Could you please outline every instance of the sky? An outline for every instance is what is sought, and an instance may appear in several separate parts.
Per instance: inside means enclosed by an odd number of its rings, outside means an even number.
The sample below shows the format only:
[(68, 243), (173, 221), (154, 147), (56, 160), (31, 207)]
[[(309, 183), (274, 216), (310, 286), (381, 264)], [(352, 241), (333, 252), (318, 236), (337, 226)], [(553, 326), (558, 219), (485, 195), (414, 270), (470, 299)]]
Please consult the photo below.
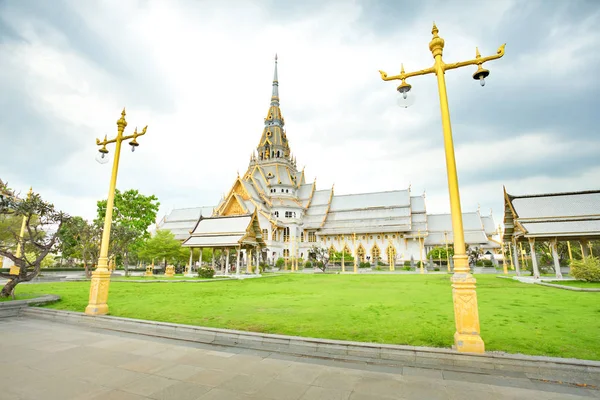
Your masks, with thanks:
[(428, 45), (434, 20), (445, 43), (444, 60), (448, 63), (472, 59), (477, 45), (483, 57), (494, 53), (506, 42), (506, 56), (483, 65), (491, 72), (483, 88), (471, 77), (477, 68), (472, 66), (446, 72), (446, 78), (463, 212), (480, 210), (500, 223), (503, 215), (503, 186), (514, 195), (600, 189), (600, 134), (595, 121), (600, 85), (596, 72), (600, 69), (600, 2), (589, 0), (402, 1), (348, 0), (341, 1), (229, 0), (89, 0), (0, 0), (0, 179), (24, 195), (30, 187), (64, 211), (90, 219), (96, 216), (96, 201), (107, 197), (112, 162), (102, 165), (96, 162), (96, 138), (115, 137), (121, 110), (126, 107), (129, 134), (149, 125), (134, 154), (126, 144), (121, 154), (117, 187), (156, 195), (161, 203), (159, 218), (174, 208), (216, 205), (239, 173), (246, 172), (250, 155), (258, 144), (270, 101), (274, 54), (278, 54), (279, 93), (290, 146), (309, 182), (316, 178), (318, 190), (335, 186), (336, 195), (411, 188), (413, 195), (425, 194), (429, 213), (449, 213), (446, 167), (436, 78), (432, 75), (410, 78), (415, 105), (401, 109), (396, 102), (398, 81), (383, 82), (378, 70), (397, 75), (402, 62), (407, 72), (430, 67), (434, 63)]

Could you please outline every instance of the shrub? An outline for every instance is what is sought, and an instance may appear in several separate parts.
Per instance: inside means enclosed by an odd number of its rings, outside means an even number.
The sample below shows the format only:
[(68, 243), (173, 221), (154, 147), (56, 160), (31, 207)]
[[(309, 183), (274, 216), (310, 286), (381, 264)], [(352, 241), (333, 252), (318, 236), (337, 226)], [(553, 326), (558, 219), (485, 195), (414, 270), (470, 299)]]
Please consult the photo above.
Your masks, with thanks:
[(490, 260), (484, 259), (483, 262), (483, 266), (486, 267), (493, 267), (493, 262)]
[(440, 268), (438, 267), (434, 267), (434, 271), (440, 271)]
[(362, 262), (359, 264), (359, 268), (370, 268), (371, 266), (369, 262)]
[(306, 261), (304, 265), (305, 268), (312, 268), (313, 265), (312, 265), (311, 261)]
[(483, 260), (480, 260), (476, 261), (475, 265), (478, 267), (483, 267), (484, 265), (484, 264)]
[(208, 267), (202, 267), (198, 269), (198, 276), (201, 278), (210, 279), (214, 277), (215, 272), (212, 268)]
[(573, 260), (571, 264), (571, 275), (577, 279), (589, 282), (600, 282), (600, 258), (596, 257), (589, 256), (582, 260)]
[(281, 257), (277, 259), (276, 263), (276, 267), (280, 268), (280, 270), (283, 266), (284, 268), (285, 263), (285, 259)]
[(259, 265), (259, 269), (260, 273), (262, 273), (269, 267), (267, 263), (265, 262), (261, 262)]
[(406, 265), (402, 268), (406, 271), (410, 271), (411, 269), (410, 265)]
[(411, 262), (409, 261), (404, 261), (404, 267), (408, 267), (406, 266), (410, 267), (411, 266)]

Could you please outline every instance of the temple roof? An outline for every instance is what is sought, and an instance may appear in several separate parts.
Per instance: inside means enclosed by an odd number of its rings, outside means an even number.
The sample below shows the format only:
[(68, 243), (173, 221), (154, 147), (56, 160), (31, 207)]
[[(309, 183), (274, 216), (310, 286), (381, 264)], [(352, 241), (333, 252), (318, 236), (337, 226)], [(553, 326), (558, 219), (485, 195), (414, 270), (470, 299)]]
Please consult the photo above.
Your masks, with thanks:
[[(467, 212), (462, 215), (465, 244), (472, 245), (483, 246), (487, 248), (500, 248), (499, 244), (489, 239), (487, 233), (484, 228), (484, 219), (488, 220), (488, 225), (494, 226), (493, 216), (480, 216), (479, 212)], [(433, 214), (427, 215), (427, 227), (428, 235), (423, 243), (428, 246), (443, 246), (447, 243), (454, 244), (451, 213), (445, 214)]]
[(600, 237), (600, 190), (542, 194), (518, 196), (508, 194), (504, 189), (505, 205), (504, 221), (505, 229), (503, 240), (508, 241), (516, 239), (532, 237), (559, 238), (571, 238), (575, 237), (588, 238)]
[(156, 230), (168, 230), (173, 233), (177, 240), (184, 240), (188, 238), (191, 230), (201, 216), (212, 216), (214, 207), (196, 207), (190, 208), (173, 209), (170, 214), (166, 215), (157, 225)]
[(235, 247), (246, 244), (253, 245), (257, 244), (265, 246), (256, 213), (242, 215), (212, 217), (206, 218), (200, 217), (190, 236), (182, 245), (186, 247)]

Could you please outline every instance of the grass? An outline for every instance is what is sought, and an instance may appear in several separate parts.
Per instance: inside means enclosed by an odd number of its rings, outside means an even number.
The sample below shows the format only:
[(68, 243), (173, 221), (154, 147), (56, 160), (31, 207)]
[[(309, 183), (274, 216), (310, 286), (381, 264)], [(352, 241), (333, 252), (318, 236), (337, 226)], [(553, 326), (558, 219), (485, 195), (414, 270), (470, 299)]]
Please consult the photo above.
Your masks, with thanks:
[[(114, 276), (110, 279), (135, 280), (176, 280), (180, 279), (191, 280), (206, 280), (206, 278), (201, 278), (197, 276), (189, 277), (179, 274), (178, 274), (173, 277), (167, 277), (163, 275), (143, 276)], [(215, 277), (211, 279), (221, 279), (225, 277)]]
[[(123, 282), (113, 282), (110, 287), (109, 304), (111, 315), (194, 325), (260, 332), (357, 341), (442, 347), (449, 347), (453, 345), (454, 323), (450, 275), (290, 275), (206, 284), (157, 284), (133, 285)], [(600, 298), (597, 293), (562, 291), (537, 285), (524, 284), (508, 279), (499, 279), (489, 275), (478, 275), (478, 298), (482, 335), (488, 351), (494, 351), (600, 360), (600, 341), (596, 338), (600, 327)], [(19, 285), (16, 290), (20, 294), (45, 292), (60, 295), (62, 300), (47, 307), (83, 312), (88, 302), (89, 282), (54, 283)]]
[(600, 282), (596, 282), (574, 281), (552, 281), (551, 284), (555, 284), (568, 286), (586, 288), (599, 288), (600, 290)]

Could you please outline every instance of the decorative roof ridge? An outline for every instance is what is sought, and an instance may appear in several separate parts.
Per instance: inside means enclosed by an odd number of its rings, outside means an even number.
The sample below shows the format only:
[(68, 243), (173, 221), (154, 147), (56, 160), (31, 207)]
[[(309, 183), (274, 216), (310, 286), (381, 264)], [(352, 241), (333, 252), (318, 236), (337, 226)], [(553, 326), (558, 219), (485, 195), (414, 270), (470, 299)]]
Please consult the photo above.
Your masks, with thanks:
[(600, 190), (584, 190), (586, 191), (563, 192), (546, 193), (542, 194), (522, 195), (518, 196), (509, 194), (507, 193), (511, 200), (525, 198), (553, 197), (566, 196), (575, 195), (596, 194), (600, 194)]
[[(365, 195), (378, 194), (387, 193), (402, 192), (406, 192), (410, 190), (406, 189), (401, 189), (399, 190), (379, 191), (375, 192), (355, 193), (345, 194), (339, 195), (335, 195), (335, 197), (355, 196), (360, 195)], [(421, 196), (414, 196), (417, 197), (423, 197)]]
[(524, 224), (546, 223), (561, 222), (580, 222), (595, 221), (600, 220), (600, 215), (595, 214), (587, 216), (583, 216), (561, 217), (563, 218), (555, 217), (548, 217), (548, 219), (541, 218), (531, 219), (520, 219), (520, 222)]
[(253, 213), (254, 212), (249, 212), (244, 214), (238, 215), (220, 216), (202, 217), (203, 220), (215, 219), (219, 219), (236, 218), (251, 217)]
[[(438, 216), (447, 215), (451, 216), (451, 213), (427, 213), (427, 216)], [(479, 215), (477, 211), (465, 211), (467, 212), (462, 212), (463, 215), (468, 214), (475, 214), (480, 216), (481, 217), (481, 215)]]

